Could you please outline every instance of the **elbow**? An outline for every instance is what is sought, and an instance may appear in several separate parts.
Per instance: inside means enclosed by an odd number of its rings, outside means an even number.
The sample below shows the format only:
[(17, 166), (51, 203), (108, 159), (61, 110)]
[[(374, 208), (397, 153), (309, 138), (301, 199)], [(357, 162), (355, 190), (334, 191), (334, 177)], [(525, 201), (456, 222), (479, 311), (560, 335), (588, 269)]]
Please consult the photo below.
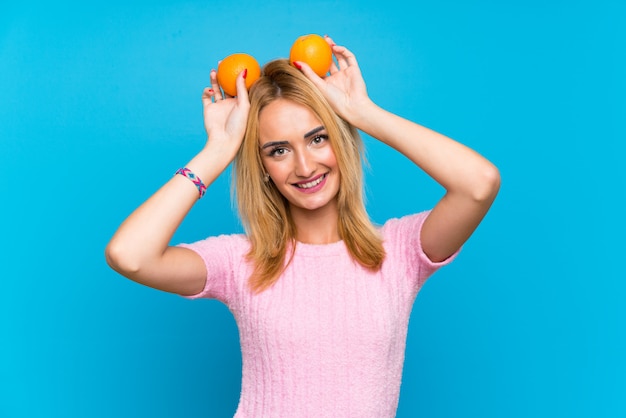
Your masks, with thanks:
[(495, 199), (500, 188), (501, 180), (500, 172), (493, 164), (489, 163), (479, 171), (476, 182), (476, 186), (474, 188), (473, 199), (480, 202), (491, 204)]
[(128, 277), (139, 271), (139, 264), (132, 256), (131, 252), (124, 248), (125, 247), (113, 239), (105, 248), (105, 258), (107, 263), (112, 269), (125, 276)]

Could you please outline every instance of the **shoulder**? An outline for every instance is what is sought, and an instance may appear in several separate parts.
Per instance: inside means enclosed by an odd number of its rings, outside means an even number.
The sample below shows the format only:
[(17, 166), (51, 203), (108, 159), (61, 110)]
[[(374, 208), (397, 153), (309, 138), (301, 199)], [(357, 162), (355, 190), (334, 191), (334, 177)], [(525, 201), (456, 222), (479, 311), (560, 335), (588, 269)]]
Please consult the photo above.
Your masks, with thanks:
[(245, 235), (234, 234), (227, 235), (212, 236), (196, 242), (178, 244), (179, 247), (187, 248), (197, 253), (203, 260), (207, 274), (204, 288), (200, 293), (187, 297), (191, 299), (202, 298), (214, 298), (222, 301), (228, 305), (234, 294), (240, 287), (237, 282), (243, 277), (247, 277), (246, 269), (245, 256), (250, 247), (249, 241)]
[(191, 249), (201, 254), (212, 253), (210, 254), (215, 254), (215, 252), (221, 253), (225, 251), (232, 252), (247, 252), (250, 246), (248, 238), (242, 234), (232, 234), (228, 235), (224, 234), (224, 235), (213, 236), (205, 238), (205, 239), (189, 243), (182, 243), (177, 246)]
[(400, 218), (393, 218), (388, 220), (380, 229), (383, 240), (383, 244), (387, 255), (385, 264), (390, 268), (401, 268), (397, 266), (404, 266), (410, 271), (410, 275), (414, 275), (421, 283), (437, 269), (451, 262), (455, 257), (457, 253), (442, 262), (432, 262), (424, 252), (421, 243), (421, 230), (424, 222), (430, 213), (430, 210), (418, 213), (404, 216)]
[(208, 272), (226, 272), (232, 270), (232, 266), (241, 264), (242, 259), (244, 259), (250, 248), (250, 244), (248, 239), (245, 235), (239, 234), (233, 234), (229, 235), (224, 235), (212, 236), (202, 240), (190, 243), (182, 243), (177, 246), (189, 249), (197, 253), (203, 260)]
[(384, 241), (394, 240), (400, 238), (415, 238), (418, 236), (422, 226), (430, 211), (424, 211), (419, 213), (408, 215), (398, 218), (394, 218), (388, 219), (380, 229), (380, 231)]

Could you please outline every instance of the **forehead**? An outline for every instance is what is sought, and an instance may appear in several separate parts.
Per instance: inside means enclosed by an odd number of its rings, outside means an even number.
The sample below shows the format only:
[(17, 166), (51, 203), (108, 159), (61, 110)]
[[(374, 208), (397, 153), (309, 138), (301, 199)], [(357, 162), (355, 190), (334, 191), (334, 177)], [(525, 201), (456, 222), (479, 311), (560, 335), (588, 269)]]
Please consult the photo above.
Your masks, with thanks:
[(302, 138), (308, 132), (322, 124), (318, 117), (307, 107), (289, 100), (283, 99), (279, 99), (272, 102), (263, 108), (259, 115), (259, 131), (261, 144), (268, 141), (275, 140), (284, 140)]

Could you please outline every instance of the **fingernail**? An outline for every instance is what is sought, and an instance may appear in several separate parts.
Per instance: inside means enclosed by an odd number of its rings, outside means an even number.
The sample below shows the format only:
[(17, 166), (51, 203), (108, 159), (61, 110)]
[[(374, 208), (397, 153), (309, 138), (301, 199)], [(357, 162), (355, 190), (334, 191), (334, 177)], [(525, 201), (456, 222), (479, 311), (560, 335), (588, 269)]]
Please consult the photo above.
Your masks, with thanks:
[(244, 69), (243, 74), (243, 78), (246, 79), (248, 70), (246, 69), (248, 68)]
[(210, 94), (214, 94), (214, 90), (212, 89), (210, 89), (208, 90)]
[(297, 69), (301, 70), (302, 68), (301, 64), (295, 61), (294, 60), (293, 64)]

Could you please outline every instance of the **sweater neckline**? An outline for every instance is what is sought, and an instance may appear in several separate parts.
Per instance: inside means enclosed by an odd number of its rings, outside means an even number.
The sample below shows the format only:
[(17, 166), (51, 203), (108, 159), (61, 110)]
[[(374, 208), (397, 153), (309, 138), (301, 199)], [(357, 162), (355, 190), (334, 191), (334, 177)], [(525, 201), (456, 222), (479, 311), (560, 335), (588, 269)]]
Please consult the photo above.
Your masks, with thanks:
[(295, 241), (296, 249), (295, 254), (299, 255), (308, 256), (324, 256), (340, 254), (345, 248), (344, 240), (340, 240), (335, 242), (326, 244), (312, 244)]

